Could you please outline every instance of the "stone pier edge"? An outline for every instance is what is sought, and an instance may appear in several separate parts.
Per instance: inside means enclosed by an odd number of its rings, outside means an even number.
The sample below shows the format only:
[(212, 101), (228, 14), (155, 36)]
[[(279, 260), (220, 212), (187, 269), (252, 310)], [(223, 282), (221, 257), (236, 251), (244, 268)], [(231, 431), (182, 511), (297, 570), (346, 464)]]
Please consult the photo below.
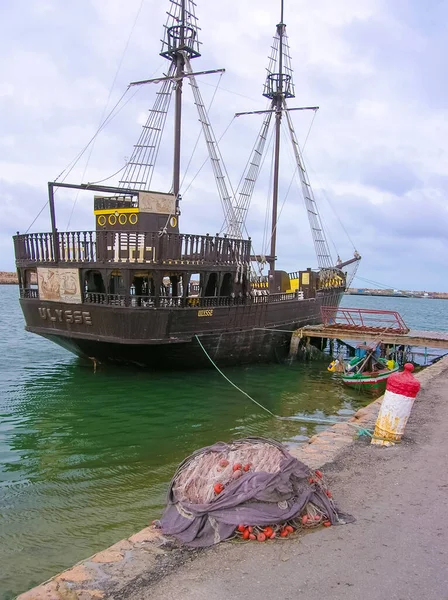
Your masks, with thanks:
[[(147, 527), (137, 533), (82, 561), (34, 588), (18, 596), (16, 600), (99, 600), (114, 597), (124, 597), (139, 585), (150, 585), (160, 579), (175, 566), (191, 558), (195, 551), (182, 549), (152, 527)], [(361, 428), (373, 428), (383, 398), (382, 396), (366, 406), (360, 409), (346, 422), (336, 424), (313, 436), (302, 446), (290, 450), (291, 454), (314, 469), (334, 461), (338, 453), (354, 442), (355, 432)], [(434, 364), (416, 374), (423, 388), (433, 379), (448, 369), (448, 355)], [(176, 554), (175, 560), (167, 555)]]

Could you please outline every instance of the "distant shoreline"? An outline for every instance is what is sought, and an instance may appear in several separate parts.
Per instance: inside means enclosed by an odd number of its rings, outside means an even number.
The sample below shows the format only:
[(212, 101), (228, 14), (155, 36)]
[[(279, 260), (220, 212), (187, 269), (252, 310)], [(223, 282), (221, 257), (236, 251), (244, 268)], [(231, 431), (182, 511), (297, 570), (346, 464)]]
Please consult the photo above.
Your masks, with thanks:
[(9, 284), (7, 285), (13, 284), (18, 285), (18, 277), (16, 272), (0, 272), (0, 284)]
[(344, 295), (347, 296), (353, 296), (376, 297), (389, 297), (409, 299), (409, 298), (422, 299), (448, 299), (448, 293), (440, 293), (434, 292), (429, 295), (425, 296), (421, 293), (409, 294), (401, 293), (403, 294), (393, 293), (378, 293), (373, 290), (372, 291), (360, 292), (347, 291)]

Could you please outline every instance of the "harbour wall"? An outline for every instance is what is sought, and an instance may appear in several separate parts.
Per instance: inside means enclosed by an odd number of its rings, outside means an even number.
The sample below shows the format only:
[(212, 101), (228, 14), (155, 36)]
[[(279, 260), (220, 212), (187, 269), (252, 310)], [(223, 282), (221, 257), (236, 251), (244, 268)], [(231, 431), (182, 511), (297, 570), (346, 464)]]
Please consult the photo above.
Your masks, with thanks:
[[(154, 583), (160, 580), (174, 568), (194, 558), (201, 551), (184, 548), (174, 542), (152, 527), (147, 527), (139, 532), (88, 558), (29, 591), (18, 596), (18, 600), (98, 600), (115, 597), (125, 598), (130, 596), (142, 585), (150, 587)], [(354, 434), (361, 429), (373, 429), (383, 397), (380, 397), (367, 406), (360, 409), (347, 422), (335, 424), (309, 439), (307, 443), (289, 452), (313, 469), (318, 468), (333, 461), (342, 450), (354, 443)], [(448, 379), (448, 356), (416, 374), (423, 388), (434, 378), (445, 373)]]
[(18, 280), (17, 273), (15, 272), (4, 272), (0, 271), (0, 284), (18, 284)]

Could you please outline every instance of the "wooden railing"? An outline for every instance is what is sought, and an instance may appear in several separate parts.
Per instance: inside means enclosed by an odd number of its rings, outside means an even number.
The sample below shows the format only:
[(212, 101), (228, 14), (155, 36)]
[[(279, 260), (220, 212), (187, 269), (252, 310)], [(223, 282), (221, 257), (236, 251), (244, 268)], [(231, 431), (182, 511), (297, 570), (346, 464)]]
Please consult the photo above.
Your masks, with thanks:
[(321, 311), (322, 319), (325, 326), (337, 327), (342, 329), (346, 329), (363, 331), (396, 333), (405, 334), (409, 332), (409, 329), (401, 316), (398, 312), (382, 310), (354, 308), (346, 308), (327, 306), (322, 306)]
[(183, 296), (169, 297), (165, 296), (131, 295), (84, 292), (83, 303), (138, 308), (149, 308), (153, 307), (162, 308), (210, 308), (228, 306), (244, 305), (253, 303), (260, 304), (283, 302), (294, 300), (303, 300), (303, 298), (294, 293), (284, 293), (250, 296), (220, 297), (222, 296), (200, 297), (195, 296), (184, 298)]
[(23, 298), (28, 298), (39, 299), (39, 292), (37, 288), (20, 288), (20, 297)]
[(77, 232), (58, 232), (55, 246), (52, 233), (42, 233), (20, 234), (14, 236), (15, 251), (17, 264), (38, 263), (142, 263), (162, 264), (167, 261), (176, 262), (188, 262), (200, 264), (224, 264), (247, 263), (250, 257), (250, 240), (242, 240), (224, 237), (187, 234), (168, 234), (160, 235), (156, 232), (96, 231), (79, 231)]

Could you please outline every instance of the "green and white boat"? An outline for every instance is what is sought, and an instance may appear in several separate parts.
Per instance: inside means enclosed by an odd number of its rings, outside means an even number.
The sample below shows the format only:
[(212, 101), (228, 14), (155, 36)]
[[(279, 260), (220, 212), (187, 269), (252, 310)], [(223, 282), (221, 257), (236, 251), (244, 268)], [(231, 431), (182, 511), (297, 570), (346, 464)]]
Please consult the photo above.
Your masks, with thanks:
[(367, 389), (376, 390), (380, 389), (390, 375), (399, 370), (399, 365), (393, 360), (389, 360), (385, 358), (377, 358), (374, 354), (374, 349), (370, 349), (364, 357), (356, 357), (345, 363), (342, 359), (337, 359), (331, 363), (328, 368), (329, 372), (339, 373), (344, 384), (360, 389)]

